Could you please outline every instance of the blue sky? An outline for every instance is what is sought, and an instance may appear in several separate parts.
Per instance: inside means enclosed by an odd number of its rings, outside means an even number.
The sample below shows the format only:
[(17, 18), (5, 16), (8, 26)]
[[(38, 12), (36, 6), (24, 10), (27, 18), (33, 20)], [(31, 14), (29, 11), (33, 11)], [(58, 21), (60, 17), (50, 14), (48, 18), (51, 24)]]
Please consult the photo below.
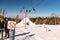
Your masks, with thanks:
[(49, 16), (53, 13), (58, 14), (56, 15), (60, 15), (60, 0), (44, 0), (43, 2), (40, 0), (32, 0), (32, 3), (31, 0), (0, 0), (0, 7), (5, 9), (6, 10), (8, 14), (6, 15), (10, 16), (14, 16), (18, 14), (19, 14), (21, 18), (22, 16), (24, 15), (20, 13), (20, 10), (22, 10), (24, 6), (25, 10), (26, 9), (32, 10), (32, 8), (35, 8), (35, 14), (31, 12), (28, 16), (36, 17), (37, 16), (45, 16), (43, 17), (48, 16)]

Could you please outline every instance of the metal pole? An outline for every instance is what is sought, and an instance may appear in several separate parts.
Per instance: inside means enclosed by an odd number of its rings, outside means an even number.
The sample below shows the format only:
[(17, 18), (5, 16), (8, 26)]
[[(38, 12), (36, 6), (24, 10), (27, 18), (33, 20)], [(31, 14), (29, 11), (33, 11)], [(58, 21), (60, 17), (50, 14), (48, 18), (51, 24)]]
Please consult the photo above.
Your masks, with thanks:
[(27, 14), (27, 10), (25, 10), (25, 30), (26, 28), (26, 20)]
[(13, 39), (11, 40), (15, 40), (15, 29), (14, 27), (13, 34)]
[(26, 11), (25, 13), (25, 30), (26, 28)]

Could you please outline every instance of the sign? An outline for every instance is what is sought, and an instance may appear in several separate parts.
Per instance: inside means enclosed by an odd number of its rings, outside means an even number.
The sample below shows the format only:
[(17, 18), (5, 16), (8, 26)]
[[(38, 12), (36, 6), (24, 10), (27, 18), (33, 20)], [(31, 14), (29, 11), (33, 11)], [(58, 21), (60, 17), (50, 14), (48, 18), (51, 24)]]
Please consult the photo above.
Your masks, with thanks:
[(14, 29), (15, 25), (16, 27), (16, 22), (14, 21), (8, 21), (8, 26), (7, 24), (8, 29)]

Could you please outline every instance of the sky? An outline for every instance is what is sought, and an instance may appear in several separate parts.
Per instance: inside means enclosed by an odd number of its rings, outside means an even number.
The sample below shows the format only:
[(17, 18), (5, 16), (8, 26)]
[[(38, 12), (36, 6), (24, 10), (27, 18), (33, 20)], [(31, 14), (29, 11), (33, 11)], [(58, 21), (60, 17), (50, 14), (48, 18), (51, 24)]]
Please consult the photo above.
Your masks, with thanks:
[(20, 13), (20, 11), (24, 8), (28, 10), (33, 10), (31, 9), (35, 8), (35, 13), (31, 12), (30, 14), (29, 12), (27, 16), (32, 17), (42, 17), (51, 16), (52, 14), (53, 13), (57, 15), (60, 15), (60, 0), (0, 0), (0, 8), (3, 8), (7, 13), (5, 16), (15, 17), (17, 14), (21, 17), (20, 18), (24, 16), (24, 13)]

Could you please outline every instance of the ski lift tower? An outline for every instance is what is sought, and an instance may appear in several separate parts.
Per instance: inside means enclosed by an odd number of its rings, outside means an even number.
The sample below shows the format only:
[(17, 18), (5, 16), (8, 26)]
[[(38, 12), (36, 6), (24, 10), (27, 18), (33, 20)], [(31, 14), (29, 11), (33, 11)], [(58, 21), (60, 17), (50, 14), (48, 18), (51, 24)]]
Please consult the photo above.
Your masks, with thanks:
[(23, 25), (24, 23), (24, 27), (26, 30), (26, 21), (27, 13), (31, 12), (29, 11), (31, 10), (28, 10), (24, 8), (22, 8), (24, 9), (20, 11), (24, 13), (24, 20), (25, 18)]
[[(31, 12), (31, 10), (26, 10), (28, 9), (23, 8), (23, 10), (19, 11), (24, 13), (24, 19), (25, 17), (24, 24), (25, 30), (26, 28), (26, 21), (27, 13)], [(32, 4), (33, 0), (30, 0), (30, 3), (32, 7)], [(33, 6), (33, 9), (32, 9), (35, 14), (35, 8)], [(37, 5), (39, 5), (41, 3), (39, 2)], [(44, 0), (41, 0), (42, 3)], [(35, 6), (37, 7), (36, 4)]]

